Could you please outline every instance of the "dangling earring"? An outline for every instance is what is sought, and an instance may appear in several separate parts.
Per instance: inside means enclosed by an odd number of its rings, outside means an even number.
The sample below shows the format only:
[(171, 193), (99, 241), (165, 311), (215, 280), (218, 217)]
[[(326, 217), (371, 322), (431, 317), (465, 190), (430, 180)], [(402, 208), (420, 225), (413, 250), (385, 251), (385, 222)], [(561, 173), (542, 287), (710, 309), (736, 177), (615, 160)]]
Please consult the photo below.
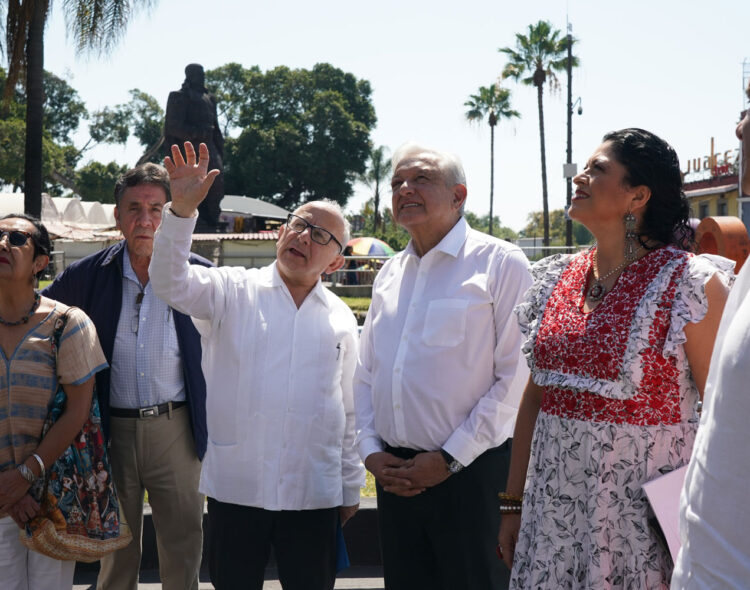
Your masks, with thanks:
[(624, 216), (623, 221), (625, 228), (625, 241), (624, 254), (626, 261), (631, 262), (635, 260), (640, 249), (640, 246), (637, 241), (636, 226), (636, 218), (630, 211)]

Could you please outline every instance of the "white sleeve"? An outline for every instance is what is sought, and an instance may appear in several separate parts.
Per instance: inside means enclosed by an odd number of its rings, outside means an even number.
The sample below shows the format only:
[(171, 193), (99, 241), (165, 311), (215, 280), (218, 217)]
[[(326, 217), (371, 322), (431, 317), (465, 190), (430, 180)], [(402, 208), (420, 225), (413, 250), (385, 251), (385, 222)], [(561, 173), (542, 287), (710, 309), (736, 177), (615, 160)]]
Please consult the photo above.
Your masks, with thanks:
[(226, 281), (221, 269), (192, 265), (188, 262), (193, 231), (197, 218), (181, 218), (172, 214), (169, 202), (162, 211), (162, 221), (154, 237), (153, 253), (149, 268), (149, 279), (155, 294), (176, 310), (201, 320), (210, 320), (213, 325), (222, 317), (225, 307)]
[(372, 393), (372, 376), (371, 372), (373, 351), (372, 344), (372, 328), (371, 319), (376, 313), (379, 300), (373, 286), (373, 297), (360, 338), (359, 354), (357, 366), (354, 375), (354, 394), (356, 421), (356, 430), (357, 434), (356, 443), (362, 462), (371, 454), (383, 450), (383, 444), (375, 429), (374, 420), (374, 411)]
[(493, 315), (495, 330), (494, 370), (495, 382), (479, 400), (467, 417), (451, 435), (442, 447), (465, 466), (488, 449), (500, 444), (512, 435), (521, 393), (528, 377), (528, 370), (521, 358), (522, 335), (513, 310), (532, 282), (527, 260), (521, 251), (513, 251), (503, 255), (493, 281), (489, 288), (493, 297)]
[(352, 506), (359, 503), (361, 487), (365, 485), (365, 470), (359, 457), (355, 443), (355, 417), (353, 387), (353, 377), (357, 362), (358, 345), (357, 326), (356, 321), (352, 318), (352, 329), (347, 340), (344, 355), (342, 378), (342, 394), (346, 420), (342, 451), (343, 506)]

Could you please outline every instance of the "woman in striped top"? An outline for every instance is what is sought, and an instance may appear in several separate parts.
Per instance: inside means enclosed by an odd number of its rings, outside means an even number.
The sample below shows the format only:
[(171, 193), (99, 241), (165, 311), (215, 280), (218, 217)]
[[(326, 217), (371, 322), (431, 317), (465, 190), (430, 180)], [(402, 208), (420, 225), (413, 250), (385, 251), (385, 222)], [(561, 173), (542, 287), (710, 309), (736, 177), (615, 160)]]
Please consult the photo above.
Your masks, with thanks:
[[(3, 588), (59, 589), (72, 587), (74, 562), (60, 562), (28, 550), (19, 542), (18, 531), (40, 508), (28, 493), (31, 484), (58, 458), (80, 430), (89, 413), (95, 373), (107, 366), (93, 324), (83, 312), (39, 295), (35, 288), (37, 278), (48, 264), (51, 244), (47, 230), (38, 220), (22, 214), (13, 214), (0, 219), (0, 576)], [(68, 399), (65, 411), (42, 440), (41, 433), (49, 404), (58, 387), (61, 383)], [(56, 355), (53, 349), (53, 335), (56, 319), (67, 312), (68, 320)]]

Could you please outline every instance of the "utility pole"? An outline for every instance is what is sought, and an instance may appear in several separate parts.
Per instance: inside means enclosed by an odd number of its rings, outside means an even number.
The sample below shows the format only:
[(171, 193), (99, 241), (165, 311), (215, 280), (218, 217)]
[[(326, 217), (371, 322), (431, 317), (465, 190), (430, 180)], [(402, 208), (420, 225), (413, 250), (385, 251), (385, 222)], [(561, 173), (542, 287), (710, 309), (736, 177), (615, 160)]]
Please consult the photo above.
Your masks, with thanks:
[[(572, 26), (569, 22), (567, 25), (567, 38), (568, 42), (567, 53), (567, 157), (566, 161), (570, 170), (572, 161), (572, 116), (573, 112), (572, 95)], [(565, 229), (566, 239), (566, 246), (569, 252), (572, 247), (572, 220), (566, 215), (566, 225)], [(572, 195), (572, 177), (566, 174), (566, 210), (571, 207)]]

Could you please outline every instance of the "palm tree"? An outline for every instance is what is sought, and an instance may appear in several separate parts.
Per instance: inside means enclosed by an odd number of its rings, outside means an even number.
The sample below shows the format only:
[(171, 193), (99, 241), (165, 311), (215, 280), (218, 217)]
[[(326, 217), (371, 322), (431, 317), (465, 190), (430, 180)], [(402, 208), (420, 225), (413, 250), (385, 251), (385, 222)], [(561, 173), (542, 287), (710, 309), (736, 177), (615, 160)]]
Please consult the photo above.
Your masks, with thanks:
[(500, 87), (498, 83), (494, 83), (488, 87), (480, 87), (477, 94), (470, 95), (470, 99), (463, 104), (470, 109), (466, 113), (466, 118), (470, 121), (481, 121), (487, 115), (491, 133), (491, 170), (489, 225), (489, 235), (493, 235), (493, 211), (494, 189), (494, 128), (499, 119), (508, 119), (521, 116), (518, 112), (510, 108), (510, 91)]
[[(549, 247), (549, 216), (543, 107), (543, 89), (545, 82), (549, 79), (551, 89), (559, 88), (556, 72), (566, 71), (567, 62), (568, 37), (564, 36), (546, 20), (528, 26), (528, 35), (516, 34), (516, 49), (509, 47), (500, 48), (499, 51), (506, 54), (509, 60), (502, 73), (502, 78), (512, 78), (527, 85), (532, 85), (537, 88), (543, 193), (544, 245)], [(578, 57), (572, 56), (572, 67), (578, 66)], [(577, 41), (571, 37), (571, 46)]]
[(374, 208), (373, 219), (373, 235), (378, 231), (380, 224), (380, 215), (379, 211), (380, 205), (380, 184), (389, 178), (391, 171), (391, 164), (386, 154), (387, 149), (384, 145), (371, 150), (369, 164), (367, 170), (362, 176), (362, 181), (374, 190), (373, 201)]
[[(41, 215), (43, 115), (43, 81), (44, 30), (50, 9), (50, 0), (8, 0), (5, 32), (8, 63), (8, 73), (2, 101), (7, 105), (22, 74), (25, 74), (26, 98), (26, 133), (24, 187), (26, 212), (37, 217)], [(105, 52), (111, 49), (125, 32), (128, 20), (139, 5), (151, 5), (154, 0), (64, 0), (63, 5), (66, 15), (66, 23), (75, 40), (77, 54)]]

